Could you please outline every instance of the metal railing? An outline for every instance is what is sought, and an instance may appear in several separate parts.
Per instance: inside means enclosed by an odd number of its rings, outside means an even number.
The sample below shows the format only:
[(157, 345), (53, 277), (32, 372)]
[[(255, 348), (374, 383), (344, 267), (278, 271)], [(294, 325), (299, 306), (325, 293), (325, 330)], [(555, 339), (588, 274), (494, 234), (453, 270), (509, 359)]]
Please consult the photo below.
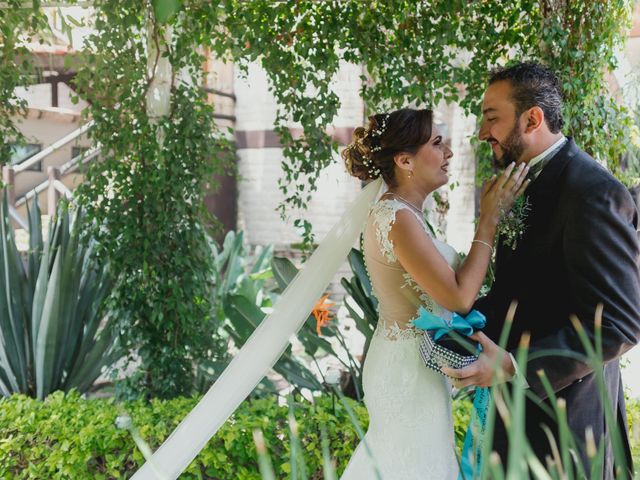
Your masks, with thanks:
[[(95, 146), (75, 157), (68, 162), (58, 167), (50, 165), (47, 169), (47, 179), (36, 186), (20, 197), (16, 199), (15, 191), (16, 179), (19, 175), (40, 162), (47, 157), (88, 132), (94, 126), (94, 121), (90, 121), (21, 163), (16, 165), (7, 165), (2, 168), (2, 178), (9, 202), (9, 212), (12, 219), (22, 228), (27, 228), (27, 222), (19, 213), (17, 209), (25, 204), (37, 195), (47, 191), (48, 205), (48, 215), (54, 215), (58, 202), (62, 196), (71, 199), (73, 195), (72, 191), (60, 180), (63, 176), (76, 170), (80, 166), (93, 161), (101, 154), (101, 146)], [(235, 102), (236, 98), (235, 94), (206, 87), (202, 87), (204, 91), (219, 96), (229, 98)], [(213, 113), (214, 119), (236, 121), (235, 115)]]
[(15, 166), (11, 165), (4, 166), (2, 170), (3, 182), (7, 191), (10, 216), (21, 228), (27, 228), (27, 222), (19, 213), (17, 209), (35, 196), (47, 190), (48, 206), (48, 214), (53, 215), (61, 196), (72, 199), (72, 192), (61, 180), (62, 176), (75, 170), (80, 166), (96, 159), (100, 153), (100, 147), (93, 147), (75, 157), (60, 167), (52, 166), (47, 167), (47, 180), (37, 185), (20, 198), (16, 199), (15, 191), (16, 179), (20, 174), (50, 155), (81, 136), (93, 127), (93, 120), (86, 124), (72, 132), (23, 162)]
[(15, 202), (16, 207), (20, 207), (35, 196), (50, 188), (54, 188), (61, 194), (71, 199), (72, 193), (59, 179), (63, 176), (76, 170), (81, 166), (94, 160), (101, 152), (100, 147), (94, 147), (89, 150), (80, 154), (68, 162), (59, 167), (48, 167), (48, 179), (38, 185), (24, 195)]
[(27, 160), (13, 167), (16, 174), (24, 171), (33, 166), (49, 155), (63, 147), (85, 133), (92, 128), (94, 122), (91, 121), (80, 128), (72, 132), (64, 137), (38, 153), (31, 157)]
[(25, 219), (22, 218), (22, 217), (17, 211), (13, 205), (9, 205), (9, 216), (22, 228), (26, 230), (28, 230), (28, 225)]

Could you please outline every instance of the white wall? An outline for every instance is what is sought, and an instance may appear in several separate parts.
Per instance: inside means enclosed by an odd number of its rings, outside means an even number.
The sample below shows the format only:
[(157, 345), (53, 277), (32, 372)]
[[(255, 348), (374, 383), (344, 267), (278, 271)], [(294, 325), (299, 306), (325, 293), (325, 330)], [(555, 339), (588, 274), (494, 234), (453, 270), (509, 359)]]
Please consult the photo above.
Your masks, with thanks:
[(457, 251), (467, 253), (474, 235), (475, 197), (475, 158), (471, 143), (471, 137), (476, 133), (476, 120), (474, 116), (465, 116), (462, 109), (456, 103), (449, 106), (440, 106), (439, 110), (442, 114), (442, 119), (447, 125), (453, 156), (450, 162), (451, 181), (452, 189), (447, 186), (450, 208), (447, 216), (446, 239)]
[[(287, 221), (282, 221), (276, 207), (285, 198), (278, 188), (278, 180), (282, 175), (281, 164), (283, 157), (281, 148), (271, 147), (242, 148), (238, 149), (240, 177), (239, 184), (238, 227), (246, 231), (248, 241), (253, 244), (272, 244), (281, 249), (301, 240), (293, 226), (293, 220), (299, 213), (312, 222), (318, 241), (324, 236), (359, 192), (361, 183), (348, 175), (339, 156), (335, 155), (334, 162), (322, 172), (317, 191), (314, 195), (307, 212), (289, 210)], [(272, 136), (277, 105), (273, 96), (269, 93), (266, 75), (260, 66), (250, 65), (247, 79), (237, 75), (234, 90), (237, 98), (236, 109), (236, 132), (268, 137)], [(364, 107), (358, 93), (360, 68), (345, 64), (338, 74), (336, 86), (343, 103), (338, 115), (334, 122), (334, 126), (353, 128), (361, 124)], [(298, 127), (292, 122), (290, 127)]]
[[(51, 84), (39, 84), (26, 87), (20, 87), (16, 88), (16, 95), (27, 100), (29, 107), (34, 108), (52, 108)], [(71, 98), (73, 91), (65, 84), (61, 82), (58, 85), (58, 108), (69, 110), (80, 113), (88, 104), (84, 100), (80, 99), (76, 105), (71, 102)]]

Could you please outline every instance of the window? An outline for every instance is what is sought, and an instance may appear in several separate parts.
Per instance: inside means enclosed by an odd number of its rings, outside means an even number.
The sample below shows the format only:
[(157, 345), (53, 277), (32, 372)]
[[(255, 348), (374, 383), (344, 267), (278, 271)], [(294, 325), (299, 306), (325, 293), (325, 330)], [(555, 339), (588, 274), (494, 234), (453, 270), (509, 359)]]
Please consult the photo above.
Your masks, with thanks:
[(87, 147), (83, 147), (73, 146), (72, 148), (71, 155), (71, 159), (73, 159), (89, 150), (89, 148)]
[[(24, 162), (42, 150), (42, 144), (32, 144), (34, 143), (20, 144), (12, 143), (11, 147), (13, 151), (11, 157), (10, 165), (18, 165)], [(29, 171), (35, 171), (42, 172), (42, 162), (40, 161), (26, 169)]]

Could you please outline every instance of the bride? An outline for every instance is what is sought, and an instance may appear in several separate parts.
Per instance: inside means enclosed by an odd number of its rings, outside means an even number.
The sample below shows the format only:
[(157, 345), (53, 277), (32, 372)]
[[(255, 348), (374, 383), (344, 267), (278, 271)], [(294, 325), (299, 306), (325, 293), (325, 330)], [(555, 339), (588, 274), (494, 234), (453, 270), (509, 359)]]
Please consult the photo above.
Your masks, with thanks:
[[(492, 178), (483, 189), (478, 229), (467, 259), (461, 264), (454, 249), (432, 237), (422, 217), (421, 206), (427, 195), (447, 182), (449, 160), (452, 155), (434, 124), (431, 110), (402, 109), (391, 113), (372, 116), (368, 127), (355, 129), (353, 143), (345, 149), (344, 157), (351, 174), (363, 180), (374, 179), (358, 196), (327, 235), (263, 320), (210, 389), (174, 431), (135, 474), (132, 480), (176, 479), (276, 362), (288, 345), (291, 337), (306, 320), (313, 306), (344, 261), (366, 222), (364, 241), (365, 258), (380, 308), (378, 326), (367, 355), (363, 380), (366, 404), (370, 415), (369, 430), (343, 475), (344, 480), (382, 478), (386, 480), (452, 479), (457, 476), (450, 397), (450, 386), (445, 378), (422, 365), (418, 351), (419, 335), (411, 323), (420, 305), (448, 320), (452, 312), (467, 312), (475, 299), (487, 270), (500, 211), (511, 206), (514, 198), (524, 190), (526, 170), (510, 166), (500, 178)], [(373, 203), (384, 180), (389, 190), (378, 202)], [(502, 365), (508, 373), (514, 365)], [(488, 358), (489, 348), (482, 352)]]
[(367, 128), (356, 128), (352, 141), (342, 153), (350, 174), (362, 180), (382, 178), (389, 189), (372, 207), (364, 232), (363, 245), (365, 260), (375, 294), (379, 301), (379, 321), (365, 361), (363, 376), (364, 400), (370, 416), (369, 428), (342, 476), (342, 480), (369, 479), (455, 479), (458, 475), (458, 465), (455, 455), (453, 422), (451, 408), (451, 387), (446, 377), (426, 368), (419, 354), (421, 332), (412, 325), (420, 306), (449, 321), (453, 312), (464, 314), (471, 309), (484, 279), (493, 250), (493, 243), (501, 209), (510, 208), (515, 198), (527, 187), (525, 163), (516, 168), (511, 164), (500, 178), (493, 177), (482, 189), (478, 227), (470, 250), (463, 263), (454, 248), (433, 237), (423, 217), (422, 206), (427, 195), (448, 182), (449, 165), (452, 153), (433, 122), (432, 110), (401, 109), (390, 113), (371, 116)]

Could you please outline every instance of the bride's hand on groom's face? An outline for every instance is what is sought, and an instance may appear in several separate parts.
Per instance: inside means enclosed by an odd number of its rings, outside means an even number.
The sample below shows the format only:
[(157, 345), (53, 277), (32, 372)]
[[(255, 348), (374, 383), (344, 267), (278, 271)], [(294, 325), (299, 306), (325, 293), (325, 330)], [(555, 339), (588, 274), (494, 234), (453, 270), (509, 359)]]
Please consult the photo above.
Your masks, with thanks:
[(508, 352), (501, 348), (482, 332), (478, 331), (469, 337), (481, 344), (483, 350), (478, 359), (474, 362), (466, 367), (459, 369), (453, 369), (445, 367), (441, 369), (443, 373), (454, 379), (453, 383), (457, 388), (461, 388), (473, 385), (481, 387), (487, 387), (494, 384), (494, 373), (495, 375), (495, 382), (502, 383), (512, 378), (515, 373), (515, 368)]

